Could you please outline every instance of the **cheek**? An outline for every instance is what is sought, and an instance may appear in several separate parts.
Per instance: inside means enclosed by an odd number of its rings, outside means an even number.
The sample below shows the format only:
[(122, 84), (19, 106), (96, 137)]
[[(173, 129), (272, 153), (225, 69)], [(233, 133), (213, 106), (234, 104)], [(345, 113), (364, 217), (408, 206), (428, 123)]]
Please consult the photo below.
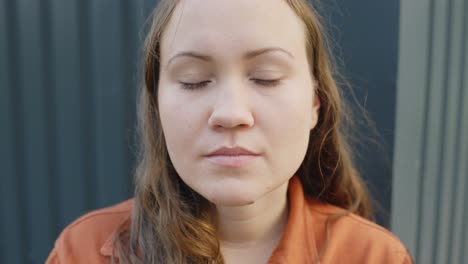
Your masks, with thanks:
[(283, 96), (281, 101), (276, 102), (276, 105), (272, 106), (268, 113), (266, 124), (268, 124), (265, 128), (264, 133), (268, 134), (268, 140), (271, 147), (270, 153), (272, 153), (274, 159), (273, 164), (277, 164), (282, 167), (287, 166), (299, 166), (305, 155), (309, 140), (312, 115), (313, 94), (304, 89), (295, 93), (290, 93)]
[(310, 109), (306, 108), (297, 108), (294, 105), (290, 108), (283, 107), (277, 114), (275, 120), (275, 129), (271, 129), (273, 143), (279, 145), (278, 150), (286, 150), (288, 151), (287, 155), (293, 155), (293, 153), (301, 150), (307, 146), (310, 132), (310, 114), (304, 112)]
[(176, 91), (168, 91), (167, 90), (159, 93), (159, 110), (162, 127), (168, 151), (172, 161), (181, 162), (185, 160), (187, 155), (185, 155), (193, 144), (193, 143), (197, 136), (197, 127), (199, 127), (200, 119), (200, 115), (197, 111), (197, 107), (193, 105), (193, 102), (186, 101), (183, 96), (179, 96)]
[(300, 135), (308, 135), (310, 131), (310, 124), (312, 119), (313, 105), (313, 93), (307, 89), (294, 89), (294, 86), (293, 86), (280, 95), (275, 101), (268, 105), (268, 109), (260, 110), (266, 118), (269, 125), (266, 129), (281, 141), (284, 141), (280, 139), (292, 140)]

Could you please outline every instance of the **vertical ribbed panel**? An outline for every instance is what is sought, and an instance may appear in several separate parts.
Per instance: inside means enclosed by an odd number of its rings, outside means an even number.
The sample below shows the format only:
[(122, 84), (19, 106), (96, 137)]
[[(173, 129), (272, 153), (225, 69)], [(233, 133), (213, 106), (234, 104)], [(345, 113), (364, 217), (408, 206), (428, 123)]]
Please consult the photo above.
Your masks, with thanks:
[(87, 209), (94, 208), (97, 202), (96, 183), (96, 153), (95, 151), (97, 142), (94, 136), (95, 119), (94, 102), (94, 87), (93, 83), (94, 77), (91, 56), (92, 52), (90, 30), (91, 26), (90, 13), (90, 0), (84, 0), (80, 1), (76, 1), (77, 24), (79, 47), (78, 54), (79, 52), (79, 75), (78, 79), (80, 91), (80, 97), (79, 95), (81, 113), (80, 120), (80, 127), (82, 146), (82, 170), (83, 174), (82, 176), (83, 182), (86, 187), (84, 201)]
[(391, 226), (413, 254), (416, 250), (416, 239), (418, 227), (418, 219), (419, 211), (418, 198), (423, 189), (419, 188), (420, 184), (421, 164), (421, 156), (425, 151), (422, 144), (424, 133), (425, 104), (424, 102), (426, 94), (425, 88), (427, 83), (426, 79), (428, 75), (428, 51), (430, 46), (428, 41), (429, 25), (431, 9), (429, 0), (416, 2), (410, 0), (400, 2), (400, 32), (398, 82), (396, 115), (397, 117), (394, 156), (394, 161), (392, 203), (392, 219)]
[(71, 216), (84, 213), (88, 209), (84, 196), (86, 188), (83, 176), (90, 171), (85, 172), (84, 160), (86, 155), (82, 141), (83, 137), (82, 128), (89, 125), (82, 122), (81, 100), (90, 100), (79, 95), (87, 88), (82, 88), (80, 78), (80, 58), (79, 38), (78, 1), (49, 0), (51, 9), (51, 26), (53, 34), (51, 43), (52, 49), (51, 57), (54, 81), (52, 85), (53, 93), (52, 97), (54, 110), (52, 114), (55, 128), (55, 134), (54, 151), (56, 162), (54, 174), (56, 178), (57, 198), (54, 202), (58, 208), (59, 223), (61, 227), (71, 221)]
[(402, 238), (416, 258), (417, 263), (464, 263), (467, 258), (466, 230), (468, 205), (466, 191), (468, 184), (468, 91), (468, 0), (430, 0), (422, 1), (402, 0), (401, 4), (400, 49), (396, 135), (392, 216), (392, 229)]
[(143, 6), (154, 6), (154, 1), (100, 0), (0, 0), (0, 130), (0, 159), (1, 165), (0, 206), (0, 263), (43, 263), (60, 231), (73, 220), (87, 211), (116, 203), (128, 198), (132, 191), (132, 170), (134, 165), (135, 97), (140, 77), (137, 66), (139, 62), (145, 17), (149, 13)]
[(14, 0), (4, 0), (0, 2), (0, 59), (0, 102), (0, 123), (5, 124), (0, 130), (0, 158), (2, 166), (2, 174), (0, 187), (1, 195), (0, 199), (1, 211), (1, 233), (0, 244), (2, 255), (1, 263), (25, 263), (25, 256), (21, 249), (25, 247), (26, 235), (26, 231), (22, 227), (24, 223), (24, 200), (22, 194), (20, 193), (21, 187), (24, 183), (24, 176), (22, 172), (21, 164), (23, 150), (19, 149), (21, 140), (20, 135), (17, 131), (22, 128), (22, 117), (20, 109), (20, 102), (18, 86), (12, 84), (17, 84), (19, 80), (18, 71), (19, 66), (17, 58), (18, 54), (17, 43), (18, 45), (17, 22), (17, 8)]
[[(11, 129), (0, 129), (0, 147), (0, 156), (0, 160), (5, 160), (8, 164), (5, 169), (6, 173), (13, 176), (13, 170), (12, 166), (13, 160), (11, 156), (11, 151), (13, 147), (12, 140)], [(6, 41), (7, 37), (7, 31), (6, 6), (5, 1), (0, 1), (0, 57), (7, 58), (7, 45)], [(11, 124), (11, 120), (10, 91), (6, 89), (0, 89), (0, 123)], [(9, 82), (9, 72), (7, 71), (8, 65), (7, 60), (0, 60), (0, 87), (10, 87)], [(6, 208), (6, 201), (0, 201), (0, 215), (3, 215), (7, 213)], [(4, 253), (5, 241), (0, 239), (0, 260), (4, 259), (3, 257)], [(5, 230), (4, 219), (0, 216), (0, 234), (4, 234)], [(0, 193), (3, 194), (9, 186), (0, 183)], [(11, 182), (11, 179), (7, 180)]]
[[(458, 190), (462, 189), (463, 191), (457, 194), (456, 198), (459, 204), (458, 208), (462, 211), (457, 215), (456, 222), (458, 229), (454, 230), (455, 233), (460, 232), (460, 234), (455, 236), (455, 238), (460, 238), (461, 242), (457, 247), (455, 254), (456, 259), (460, 264), (464, 260), (468, 259), (468, 201), (468, 178), (468, 140), (464, 140), (466, 141), (460, 145), (459, 167), (458, 176), (460, 181)], [(468, 15), (468, 4), (465, 0), (464, 14), (465, 12), (464, 21), (464, 43), (463, 48), (464, 48), (462, 56), (464, 58), (464, 62), (462, 74), (462, 96), (460, 99), (462, 102), (461, 137), (468, 135), (468, 102), (468, 78)]]
[(20, 64), (19, 79), (16, 87), (19, 91), (21, 106), (19, 114), (22, 115), (22, 130), (17, 131), (21, 136), (23, 154), (20, 163), (22, 173), (24, 177), (24, 181), (18, 191), (26, 199), (25, 215), (23, 228), (25, 229), (27, 236), (26, 248), (23, 252), (28, 263), (32, 263), (41, 258), (44, 251), (53, 240), (51, 232), (46, 232), (42, 230), (53, 230), (53, 220), (49, 212), (49, 202), (47, 198), (38, 199), (39, 195), (49, 194), (52, 190), (50, 184), (50, 163), (48, 149), (50, 124), (47, 124), (48, 104), (54, 103), (46, 96), (50, 79), (46, 69), (51, 61), (47, 57), (49, 49), (46, 45), (48, 32), (46, 21), (48, 5), (41, 3), (44, 1), (16, 0), (18, 19), (17, 23), (19, 36), (18, 41), (19, 53), (17, 58)]
[(100, 144), (96, 145), (96, 181), (97, 203), (101, 206), (117, 200), (128, 193), (128, 180), (121, 174), (127, 169), (126, 155), (121, 151), (121, 147), (126, 143), (124, 130), (125, 102), (123, 84), (123, 45), (122, 41), (124, 37), (121, 24), (122, 17), (121, 4), (116, 4), (114, 0), (105, 0), (101, 1), (90, 1), (90, 18), (91, 24), (90, 31), (91, 35), (92, 51), (91, 55), (94, 75), (94, 104), (93, 108), (95, 112), (94, 136)]

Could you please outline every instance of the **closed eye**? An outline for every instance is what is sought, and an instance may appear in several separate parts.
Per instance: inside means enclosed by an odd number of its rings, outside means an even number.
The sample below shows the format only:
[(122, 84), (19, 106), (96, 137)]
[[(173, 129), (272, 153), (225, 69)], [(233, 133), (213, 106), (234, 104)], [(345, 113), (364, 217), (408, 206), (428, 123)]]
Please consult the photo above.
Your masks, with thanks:
[(180, 83), (184, 89), (192, 90), (202, 88), (208, 85), (212, 81), (201, 81), (203, 82), (192, 83), (180, 82)]
[[(199, 89), (207, 86), (212, 81), (204, 81), (195, 83), (180, 82), (180, 83), (184, 89), (192, 90), (197, 89)], [(276, 86), (280, 84), (281, 80), (277, 79), (273, 80), (255, 79), (250, 79), (253, 81), (257, 84), (263, 86), (268, 87), (272, 87)]]
[(255, 83), (262, 86), (271, 87), (279, 85), (281, 81), (280, 79), (271, 80), (257, 79), (252, 79)]

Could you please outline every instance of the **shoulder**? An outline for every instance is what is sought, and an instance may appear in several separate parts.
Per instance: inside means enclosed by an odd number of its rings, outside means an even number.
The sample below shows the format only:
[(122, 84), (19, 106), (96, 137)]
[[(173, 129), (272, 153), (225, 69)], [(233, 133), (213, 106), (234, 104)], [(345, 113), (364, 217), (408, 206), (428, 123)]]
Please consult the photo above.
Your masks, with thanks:
[[(53, 250), (49, 256), (47, 263), (68, 263), (97, 262), (101, 261), (111, 254), (112, 246), (112, 241), (115, 233), (121, 226), (125, 226), (129, 222), (133, 205), (133, 199), (132, 199), (110, 207), (93, 211), (82, 216), (66, 227), (62, 232), (56, 241)], [(86, 255), (86, 259), (82, 258)]]
[(103, 235), (110, 231), (114, 231), (122, 222), (130, 216), (133, 205), (133, 199), (131, 199), (115, 205), (105, 208), (93, 211), (86, 214), (82, 216), (73, 222), (65, 228), (60, 237), (72, 235), (81, 235), (85, 230), (87, 234), (91, 231), (96, 231), (91, 233), (98, 235)]
[[(346, 260), (350, 263), (411, 263), (411, 258), (405, 247), (398, 237), (385, 228), (364, 218), (338, 207), (316, 201), (308, 201), (308, 208), (319, 230), (315, 233), (325, 239), (327, 231), (326, 232), (327, 221), (331, 219), (335, 216), (339, 215), (341, 216), (329, 222), (329, 240), (324, 258), (329, 260), (333, 259), (332, 263)], [(351, 257), (353, 261), (349, 262)]]

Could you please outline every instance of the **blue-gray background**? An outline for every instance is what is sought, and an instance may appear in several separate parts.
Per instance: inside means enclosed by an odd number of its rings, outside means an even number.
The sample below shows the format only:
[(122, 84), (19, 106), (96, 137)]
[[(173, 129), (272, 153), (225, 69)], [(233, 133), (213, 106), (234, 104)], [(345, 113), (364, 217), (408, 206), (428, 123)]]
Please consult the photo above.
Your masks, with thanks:
[[(0, 244), (0, 263), (43, 263), (60, 231), (75, 218), (90, 210), (110, 205), (130, 197), (132, 192), (132, 171), (134, 167), (135, 95), (139, 79), (141, 44), (146, 31), (145, 22), (155, 1), (143, 0), (0, 0)], [(323, 14), (332, 33), (335, 46), (334, 51), (341, 61), (342, 71), (352, 84), (358, 99), (366, 108), (374, 119), (387, 147), (383, 151), (372, 145), (363, 150), (359, 163), (375, 197), (383, 207), (378, 216), (378, 222), (388, 227), (391, 211), (392, 166), (399, 22), (399, 1), (381, 1), (369, 0), (357, 1), (336, 0), (323, 2)], [(371, 133), (364, 129), (360, 133), (366, 138)]]

